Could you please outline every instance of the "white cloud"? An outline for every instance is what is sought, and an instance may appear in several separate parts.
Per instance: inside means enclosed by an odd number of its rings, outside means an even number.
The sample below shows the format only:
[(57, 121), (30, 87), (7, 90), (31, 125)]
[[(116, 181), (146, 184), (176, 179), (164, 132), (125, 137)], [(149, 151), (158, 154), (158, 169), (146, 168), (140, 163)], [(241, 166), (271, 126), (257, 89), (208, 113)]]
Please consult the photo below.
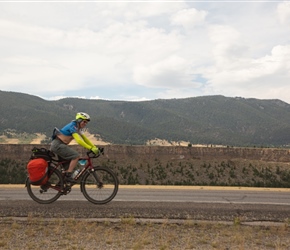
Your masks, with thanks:
[(230, 95), (240, 95), (245, 97), (268, 98), (276, 99), (279, 95), (281, 99), (286, 100), (288, 99), (287, 94), (290, 90), (290, 87), (288, 83), (290, 78), (290, 45), (284, 46), (279, 46), (272, 48), (271, 54), (257, 59), (248, 58), (237, 66), (237, 63), (234, 68), (230, 65), (224, 67), (223, 70), (214, 70), (208, 74), (210, 86), (215, 89), (215, 91), (222, 93), (226, 93)]
[(109, 9), (109, 16), (114, 19), (122, 19), (127, 21), (140, 20), (138, 19), (148, 18), (174, 13), (178, 9), (186, 7), (186, 4), (181, 2), (169, 3), (165, 1), (164, 2), (160, 1), (153, 2), (149, 3), (144, 1), (137, 4), (135, 3), (122, 2), (118, 3), (109, 3), (104, 6), (104, 8)]
[[(288, 38), (290, 19), (289, 2), (257, 2), (253, 3), (234, 2), (230, 3), (216, 2), (158, 2), (132, 2), (66, 3), (0, 3), (0, 89), (17, 91), (56, 98), (66, 95), (113, 99), (145, 100), (159, 98), (179, 98), (199, 95), (218, 94), (229, 96), (280, 98), (290, 102), (289, 91), (289, 49), (290, 43)], [(111, 91), (116, 89), (125, 91)]]
[(212, 51), (215, 62), (217, 66), (222, 68), (227, 67), (235, 67), (237, 62), (241, 62), (247, 54), (248, 50), (247, 46), (242, 40), (240, 33), (232, 27), (227, 25), (228, 26), (222, 25), (214, 25), (209, 27), (209, 38), (211, 39), (213, 47), (212, 46)]
[[(167, 34), (162, 30), (148, 27), (146, 22), (122, 23), (118, 22), (112, 23), (105, 29), (97, 32), (83, 29), (68, 31), (24, 25), (16, 23), (6, 23), (7, 31), (1, 35), (18, 40), (27, 40), (32, 43), (46, 47), (49, 54), (44, 53), (42, 59), (29, 56), (19, 56), (4, 58), (3, 63), (7, 63), (6, 68), (11, 69), (13, 64), (14, 71), (1, 75), (0, 79), (8, 84), (17, 86), (27, 84), (31, 81), (36, 81), (44, 83), (51, 82), (51, 84), (43, 87), (41, 91), (64, 91), (69, 84), (70, 89), (76, 89), (81, 87), (84, 81), (88, 86), (102, 84), (105, 82), (109, 84), (127, 84), (131, 77), (131, 69), (135, 66), (136, 62), (147, 65), (153, 63), (163, 57), (175, 52), (179, 45), (178, 37), (175, 33)], [(23, 72), (23, 67), (28, 68)], [(5, 26), (5, 21), (1, 24)], [(56, 53), (59, 49), (61, 53)], [(44, 80), (43, 75), (47, 75)], [(28, 66), (34, 66), (30, 69)], [(15, 30), (15, 33), (10, 30)]]
[(172, 15), (171, 19), (171, 23), (174, 25), (178, 25), (182, 26), (187, 29), (190, 29), (195, 27), (195, 26), (203, 24), (206, 16), (207, 14), (207, 12), (202, 10), (200, 11), (199, 11), (194, 8), (190, 8), (192, 9), (183, 9)]
[(153, 63), (148, 66), (144, 65), (135, 68), (134, 73), (134, 80), (139, 84), (147, 86), (155, 87), (159, 87), (178, 88), (190, 85), (192, 76), (190, 74), (190, 70), (188, 67), (188, 62), (184, 58), (177, 56), (171, 56), (163, 60)]
[(282, 24), (290, 24), (290, 2), (286, 1), (288, 2), (284, 1), (286, 2), (279, 3), (277, 7), (277, 12), (279, 20)]

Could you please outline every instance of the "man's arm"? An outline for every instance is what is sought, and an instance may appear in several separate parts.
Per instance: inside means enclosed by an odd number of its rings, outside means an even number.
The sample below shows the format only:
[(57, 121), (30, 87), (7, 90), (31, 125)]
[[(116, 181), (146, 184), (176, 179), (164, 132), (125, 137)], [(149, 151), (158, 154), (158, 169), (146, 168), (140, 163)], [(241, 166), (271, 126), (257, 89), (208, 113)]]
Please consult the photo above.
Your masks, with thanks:
[(77, 133), (73, 133), (72, 135), (74, 139), (75, 139), (78, 144), (89, 150), (91, 150), (92, 146), (93, 147), (95, 146), (87, 143), (85, 143), (87, 142), (82, 139), (83, 138), (83, 134), (82, 137)]
[(81, 134), (81, 136), (86, 144), (90, 145), (92, 147), (96, 146), (83, 134)]

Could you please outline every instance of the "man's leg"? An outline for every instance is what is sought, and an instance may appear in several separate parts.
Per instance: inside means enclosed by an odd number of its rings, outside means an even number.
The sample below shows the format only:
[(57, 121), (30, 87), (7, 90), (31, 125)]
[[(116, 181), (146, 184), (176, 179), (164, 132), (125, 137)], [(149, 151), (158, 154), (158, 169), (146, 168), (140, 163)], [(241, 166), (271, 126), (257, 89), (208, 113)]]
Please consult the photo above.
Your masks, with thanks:
[(68, 170), (66, 172), (66, 181), (71, 183), (75, 182), (71, 176), (72, 173), (78, 162), (79, 158), (80, 157), (78, 152), (69, 147), (68, 145), (64, 144), (58, 140), (56, 139), (52, 142), (51, 146), (51, 150), (63, 158), (67, 160), (70, 160), (70, 162)]
[(71, 160), (70, 163), (69, 167), (67, 171), (68, 172), (70, 173), (73, 172), (73, 171), (77, 164), (78, 163), (79, 157), (78, 158)]

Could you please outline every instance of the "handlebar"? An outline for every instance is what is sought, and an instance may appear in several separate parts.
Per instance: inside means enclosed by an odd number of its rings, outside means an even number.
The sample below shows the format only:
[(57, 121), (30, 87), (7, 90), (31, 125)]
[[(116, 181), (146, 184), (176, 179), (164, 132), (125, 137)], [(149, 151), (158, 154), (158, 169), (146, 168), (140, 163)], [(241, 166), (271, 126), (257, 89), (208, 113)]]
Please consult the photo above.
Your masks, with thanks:
[(97, 154), (93, 153), (91, 150), (87, 152), (87, 156), (90, 158), (97, 158), (101, 155), (104, 155), (104, 148), (97, 148), (99, 149), (99, 153)]

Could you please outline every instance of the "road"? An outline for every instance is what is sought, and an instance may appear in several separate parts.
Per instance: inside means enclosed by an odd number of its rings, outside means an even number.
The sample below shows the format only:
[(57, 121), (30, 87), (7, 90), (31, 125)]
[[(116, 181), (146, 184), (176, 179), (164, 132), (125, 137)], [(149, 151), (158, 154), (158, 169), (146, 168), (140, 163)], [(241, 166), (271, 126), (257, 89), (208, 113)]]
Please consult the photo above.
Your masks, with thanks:
[(40, 205), (30, 199), (23, 185), (14, 187), (5, 185), (0, 185), (0, 217), (23, 217), (31, 215), (49, 217), (97, 218), (116, 218), (132, 216), (136, 218), (159, 219), (205, 220), (224, 221), (232, 221), (238, 217), (245, 221), (259, 221), (282, 222), (288, 221), (290, 217), (290, 189), (244, 188), (202, 187), (164, 187), (142, 186), (121, 186), (117, 195), (113, 201), (105, 205), (94, 205), (87, 201), (82, 195), (78, 187), (74, 187), (70, 194), (62, 197), (54, 203), (49, 205)]
[[(290, 190), (288, 189), (251, 188), (219, 187), (176, 187), (168, 186), (170, 187), (162, 186), (120, 186), (119, 191), (114, 201), (137, 202), (182, 202), (205, 203), (215, 203), (238, 204), (261, 204), (284, 205), (290, 205)], [(28, 195), (24, 185), (0, 185), (0, 200), (32, 200)], [(83, 196), (78, 187), (74, 187), (72, 191), (69, 195), (60, 197), (60, 200), (69, 200), (83, 201), (87, 200)]]

